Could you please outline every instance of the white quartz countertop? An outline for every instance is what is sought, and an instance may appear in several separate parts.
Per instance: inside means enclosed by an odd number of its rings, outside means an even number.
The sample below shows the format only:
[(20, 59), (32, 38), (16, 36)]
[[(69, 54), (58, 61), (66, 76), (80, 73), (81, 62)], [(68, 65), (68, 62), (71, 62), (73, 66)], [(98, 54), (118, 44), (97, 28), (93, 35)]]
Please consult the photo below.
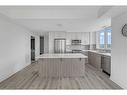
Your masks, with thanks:
[(68, 54), (43, 54), (37, 57), (36, 58), (36, 59), (43, 58), (86, 58), (88, 57), (80, 53), (73, 53), (75, 54), (71, 53), (66, 53)]
[(85, 52), (86, 51), (87, 51), (95, 53), (102, 55), (109, 56), (111, 56), (111, 53), (105, 53), (99, 52), (96, 50), (81, 50)]

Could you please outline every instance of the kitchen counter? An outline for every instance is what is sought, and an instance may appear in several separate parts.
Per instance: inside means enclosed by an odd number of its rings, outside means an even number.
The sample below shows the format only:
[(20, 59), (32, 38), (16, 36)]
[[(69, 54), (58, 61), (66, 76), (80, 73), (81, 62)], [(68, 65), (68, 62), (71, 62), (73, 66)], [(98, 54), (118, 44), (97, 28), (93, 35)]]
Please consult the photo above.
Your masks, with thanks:
[[(111, 53), (100, 52), (97, 50), (85, 50), (83, 51), (84, 53), (87, 52), (88, 54), (88, 63), (95, 67), (96, 68), (101, 71), (103, 69), (104, 68), (107, 72), (108, 71), (109, 75), (110, 73), (110, 66), (111, 62), (110, 61), (111, 57)], [(103, 68), (101, 67), (103, 66)], [(105, 69), (105, 67), (106, 67), (106, 68)], [(107, 69), (108, 69), (108, 70), (107, 70)]]
[(41, 78), (46, 77), (48, 78), (53, 77), (82, 77), (84, 76), (85, 68), (85, 59), (88, 57), (84, 55), (79, 53), (77, 54), (72, 54), (68, 53), (70, 54), (43, 54), (38, 57), (35, 58), (38, 58), (39, 70), (39, 75)]
[(88, 57), (80, 53), (73, 53), (75, 54), (71, 53), (66, 53), (68, 54), (43, 54), (37, 57), (36, 58), (36, 59), (43, 58), (86, 58)]
[(81, 50), (85, 52), (86, 51), (87, 51), (95, 53), (102, 55), (109, 56), (111, 56), (111, 53), (107, 53), (99, 52), (96, 50)]

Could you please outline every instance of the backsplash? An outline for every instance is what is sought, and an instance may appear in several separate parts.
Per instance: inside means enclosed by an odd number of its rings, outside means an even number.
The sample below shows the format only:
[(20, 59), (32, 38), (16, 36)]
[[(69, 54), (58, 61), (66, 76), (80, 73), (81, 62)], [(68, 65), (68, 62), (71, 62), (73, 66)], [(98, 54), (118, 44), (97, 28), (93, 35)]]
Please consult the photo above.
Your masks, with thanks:
[(84, 50), (89, 50), (90, 49), (90, 45), (84, 45)]
[(111, 53), (111, 49), (98, 49), (96, 48), (96, 44), (91, 44), (90, 46), (89, 44), (89, 49), (94, 50), (99, 50), (97, 51), (102, 52)]
[(96, 44), (90, 44), (92, 45), (89, 44), (87, 45), (68, 45), (67, 44), (66, 49), (75, 50), (89, 50), (90, 49), (95, 50), (96, 48)]
[(71, 50), (84, 50), (84, 49), (88, 50), (89, 49), (89, 45), (68, 45), (67, 44), (66, 49)]
[(97, 51), (102, 52), (111, 53), (111, 50), (109, 49), (96, 49), (96, 44), (90, 44), (92, 45), (89, 44), (87, 45), (68, 45), (66, 46), (66, 50), (99, 50)]
[(91, 50), (95, 50), (96, 48), (96, 44), (90, 44), (89, 50), (90, 49)]

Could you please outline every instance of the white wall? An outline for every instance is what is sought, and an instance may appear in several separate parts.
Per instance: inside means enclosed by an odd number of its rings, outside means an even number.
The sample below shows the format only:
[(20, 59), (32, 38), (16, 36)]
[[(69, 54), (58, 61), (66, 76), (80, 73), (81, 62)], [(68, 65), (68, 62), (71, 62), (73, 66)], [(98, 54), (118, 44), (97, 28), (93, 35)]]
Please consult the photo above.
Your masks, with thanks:
[(39, 56), (40, 54), (40, 37), (37, 35), (33, 35), (35, 38), (35, 57)]
[(0, 81), (1, 81), (7, 78), (18, 71), (22, 69), (31, 63), (30, 56), (31, 58), (30, 53), (31, 55), (30, 50), (30, 36), (32, 35), (34, 35), (29, 32), (29, 31), (24, 28), (19, 26), (20, 25), (17, 25), (13, 22), (7, 18), (1, 15), (0, 16)]
[(45, 33), (44, 36), (44, 53), (49, 53), (49, 33)]
[(96, 32), (90, 32), (90, 44), (96, 44)]
[(69, 45), (71, 44), (71, 40), (76, 39), (81, 39), (82, 40), (82, 44), (86, 45), (90, 43), (89, 40), (89, 32), (49, 32), (49, 52), (52, 53), (54, 52), (54, 39), (57, 38), (66, 38), (66, 44)]
[(123, 37), (121, 33), (122, 26), (127, 23), (127, 12), (126, 14), (122, 14), (116, 17), (112, 18), (112, 53), (111, 51), (112, 55), (111, 70), (111, 80), (112, 80), (116, 83), (120, 85), (122, 87), (127, 89), (127, 37)]
[(100, 18), (96, 20), (95, 20), (93, 24), (90, 25), (89, 30), (90, 31), (97, 31), (103, 29), (104, 27), (108, 27), (111, 26), (111, 18)]

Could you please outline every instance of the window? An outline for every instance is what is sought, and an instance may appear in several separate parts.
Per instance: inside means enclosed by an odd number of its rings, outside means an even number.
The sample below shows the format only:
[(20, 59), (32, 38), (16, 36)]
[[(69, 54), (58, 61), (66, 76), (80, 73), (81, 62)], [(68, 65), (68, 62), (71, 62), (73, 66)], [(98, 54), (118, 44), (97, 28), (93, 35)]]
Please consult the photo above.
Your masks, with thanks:
[(111, 28), (107, 30), (107, 48), (111, 48), (111, 30), (112, 32)]
[(104, 48), (105, 41), (105, 37), (103, 36), (105, 36), (104, 33), (105, 32), (100, 32), (100, 48)]
[(108, 28), (105, 28), (97, 32), (96, 33), (96, 42), (97, 48), (103, 49), (104, 47), (104, 49), (107, 48), (111, 48), (111, 30), (112, 32), (111, 27), (106, 27)]

